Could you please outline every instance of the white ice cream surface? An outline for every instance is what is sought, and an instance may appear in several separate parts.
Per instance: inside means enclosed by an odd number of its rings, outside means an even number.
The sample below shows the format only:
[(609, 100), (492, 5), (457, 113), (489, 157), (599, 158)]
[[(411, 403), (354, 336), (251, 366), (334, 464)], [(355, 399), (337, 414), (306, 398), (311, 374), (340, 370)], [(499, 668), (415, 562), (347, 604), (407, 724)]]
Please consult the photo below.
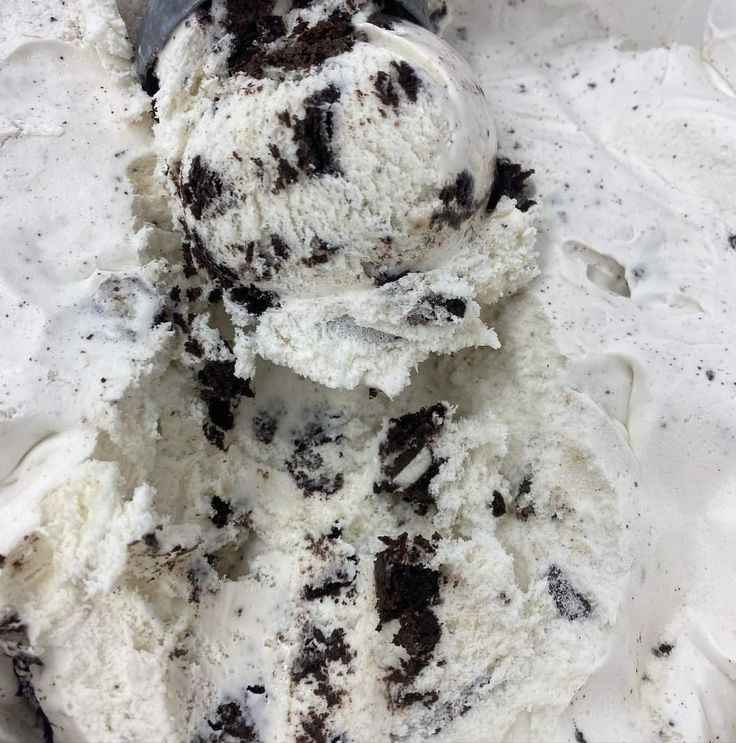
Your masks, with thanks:
[[(506, 188), (534, 167), (531, 195), (540, 205), (526, 213), (522, 189), (487, 213), (480, 207), (456, 229), (438, 229), (433, 250), (400, 253), (420, 262), (385, 285), (357, 271), (348, 282), (349, 246), (328, 256), (339, 292), (324, 292), (319, 265), (272, 279), (224, 280), (221, 252), (191, 256), (193, 229), (234, 229), (238, 208), (190, 221), (190, 206), (163, 191), (165, 149), (190, 167), (198, 154), (226, 172), (224, 139), (205, 144), (207, 126), (241, 99), (244, 74), (222, 75), (230, 45), (213, 53), (210, 35), (225, 23), (224, 5), (196, 17), (174, 37), (160, 63), (157, 127), (132, 73), (120, 18), (107, 0), (5, 1), (0, 9), (0, 216), (6, 226), (6, 260), (0, 270), (4, 339), (0, 388), (0, 740), (58, 742), (180, 741), (710, 741), (735, 739), (732, 287), (736, 284), (736, 104), (730, 83), (736, 47), (728, 0), (719, 0), (702, 26), (707, 40), (702, 49), (662, 43), (694, 38), (700, 16), (656, 1), (635, 4), (658, 22), (626, 38), (622, 12), (592, 0), (588, 4), (461, 2), (451, 9), (445, 39), (468, 60), (497, 124), (489, 146), (524, 169), (505, 164), (497, 176)], [(359, 41), (342, 57), (354, 59), (354, 80), (409, 57), (422, 81), (417, 107), (454, 122), (455, 110), (435, 108), (439, 95), (417, 48), (435, 43), (404, 25), (366, 29), (384, 41)], [(268, 123), (286, 104), (298, 119), (311, 77), (280, 81), (305, 86), (296, 102), (264, 95), (261, 124), (298, 165), (288, 130)], [(291, 190), (329, 202), (326, 181), (254, 189), (268, 206), (267, 220)], [(466, 301), (462, 321), (411, 324), (406, 317), (448, 319), (424, 296)], [(398, 81), (386, 122), (416, 115)], [(439, 164), (428, 204), (459, 169)], [(222, 117), (241, 149), (261, 142)], [(487, 188), (487, 173), (473, 178), (474, 203)], [(325, 7), (301, 11), (311, 25), (324, 18)], [(539, 251), (540, 274), (531, 284), (533, 250)], [(238, 199), (250, 200), (248, 180), (238, 186)], [(416, 34), (409, 51), (396, 38)]]

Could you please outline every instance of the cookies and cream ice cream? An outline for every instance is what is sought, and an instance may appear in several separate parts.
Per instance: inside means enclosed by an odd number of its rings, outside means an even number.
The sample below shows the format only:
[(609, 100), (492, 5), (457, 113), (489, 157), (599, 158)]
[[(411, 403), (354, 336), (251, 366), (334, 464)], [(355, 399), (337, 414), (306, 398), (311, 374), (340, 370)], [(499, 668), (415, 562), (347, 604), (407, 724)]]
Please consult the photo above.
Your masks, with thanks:
[[(110, 0), (6, 1), (0, 11), (0, 223), (6, 225), (0, 315), (4, 320), (0, 357), (0, 738), (4, 741), (467, 741), (728, 740), (734, 738), (734, 632), (732, 296), (736, 205), (730, 183), (736, 164), (733, 50), (736, 26), (728, 1), (697, 9), (685, 3), (456, 2), (439, 42), (408, 25), (341, 2), (252, 12), (253, 4), (214, 1), (179, 29), (158, 61), (159, 90), (136, 81), (121, 15)], [(424, 151), (421, 169), (386, 180), (427, 184), (396, 202), (430, 216), (422, 250), (399, 208), (387, 222), (402, 251), (362, 239), (368, 219), (398, 208), (377, 192), (370, 214), (344, 214), (346, 240), (310, 267), (311, 242), (295, 239), (272, 276), (227, 248), (234, 233), (262, 241), (292, 197), (328, 200), (329, 189), (352, 189), (369, 201), (371, 182), (338, 156), (367, 161), (368, 133), (340, 139), (356, 109), (340, 102), (361, 90), (381, 148), (412, 142), (407, 120), (464, 131), (480, 85), (496, 126), (445, 170), (438, 150)], [(294, 72), (252, 60), (284, 54), (335, 12), (348, 14), (348, 48)], [(331, 132), (340, 174), (300, 170), (298, 131)], [(472, 193), (473, 212), (461, 221), (431, 220), (464, 169), (474, 174), (447, 202), (454, 211)], [(323, 82), (337, 86), (341, 96), (309, 114), (306, 100)], [(305, 212), (300, 229), (327, 230), (338, 218), (326, 206), (319, 217)], [(239, 117), (251, 84), (263, 125)], [(404, 61), (420, 82), (415, 103), (400, 80)], [(443, 82), (439, 58), (461, 69)], [(651, 22), (627, 27), (626, 9)], [(251, 202), (264, 206), (248, 234)], [(477, 92), (453, 93), (462, 78)], [(352, 285), (344, 268), (360, 264)], [(227, 67), (234, 50), (243, 68)]]
[(389, 17), (370, 4), (360, 8), (332, 2), (315, 3), (280, 14), (271, 2), (236, 7), (217, 1), (180, 28), (163, 51), (155, 71), (158, 83), (156, 141), (172, 200), (172, 206), (194, 264), (225, 286), (247, 287), (260, 301), (251, 303), (249, 314), (230, 312), (243, 337), (236, 350), (242, 368), (251, 367), (256, 354), (331, 387), (374, 386), (393, 396), (408, 384), (411, 370), (431, 353), (447, 353), (478, 345), (498, 346), (497, 336), (481, 317), (481, 307), (518, 290), (534, 275), (532, 219), (511, 211), (504, 222), (487, 216), (495, 177), (497, 146), (491, 107), (468, 64), (445, 42), (417, 25)]

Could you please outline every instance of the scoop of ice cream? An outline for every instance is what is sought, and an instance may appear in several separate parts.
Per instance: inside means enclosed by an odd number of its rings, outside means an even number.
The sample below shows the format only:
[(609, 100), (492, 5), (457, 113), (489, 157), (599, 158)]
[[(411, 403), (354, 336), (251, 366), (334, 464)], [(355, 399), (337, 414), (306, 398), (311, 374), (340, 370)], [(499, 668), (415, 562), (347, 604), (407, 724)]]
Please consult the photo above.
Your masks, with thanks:
[[(210, 16), (200, 15), (178, 31), (160, 57), (157, 140), (178, 219), (193, 263), (226, 288), (237, 287), (245, 313), (230, 307), (235, 326), (248, 327), (250, 314), (264, 315), (239, 346), (239, 353), (263, 356), (328, 385), (352, 387), (364, 381), (393, 395), (406, 385), (411, 368), (432, 352), (448, 353), (470, 345), (495, 345), (495, 334), (481, 322), (478, 302), (494, 301), (531, 277), (531, 228), (523, 219), (489, 237), (487, 207), (494, 181), (497, 141), (488, 103), (471, 69), (450, 46), (423, 28), (365, 9), (357, 13), (328, 2), (281, 15), (233, 1), (214, 3)], [(377, 352), (392, 362), (376, 369)]]
[[(275, 291), (304, 297), (374, 285), (407, 270), (425, 270), (441, 264), (462, 234), (460, 226), (486, 207), (493, 178), (496, 150), (495, 132), (486, 100), (465, 62), (446, 44), (415, 24), (397, 23), (387, 30), (366, 22), (353, 25), (348, 14), (336, 13), (323, 22), (331, 29), (337, 24), (351, 50), (325, 61), (318, 72), (288, 71), (270, 78), (268, 58), (249, 65), (253, 76), (237, 74), (226, 79), (221, 96), (206, 101), (172, 171), (181, 217), (215, 271), (235, 282), (258, 283)], [(299, 64), (299, 42), (282, 47), (284, 64)]]

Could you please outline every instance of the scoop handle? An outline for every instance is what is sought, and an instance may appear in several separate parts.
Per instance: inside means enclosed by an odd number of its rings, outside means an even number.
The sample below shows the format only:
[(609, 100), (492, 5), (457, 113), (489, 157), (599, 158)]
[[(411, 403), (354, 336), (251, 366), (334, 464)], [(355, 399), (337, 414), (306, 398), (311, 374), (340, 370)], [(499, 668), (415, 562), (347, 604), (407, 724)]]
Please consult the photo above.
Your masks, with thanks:
[[(195, 10), (204, 4), (205, 0), (150, 0), (143, 18), (135, 48), (136, 68), (141, 79), (145, 80), (159, 53), (179, 24), (183, 21)], [(426, 0), (386, 0), (383, 4), (386, 13), (404, 18), (431, 30), (431, 24)]]

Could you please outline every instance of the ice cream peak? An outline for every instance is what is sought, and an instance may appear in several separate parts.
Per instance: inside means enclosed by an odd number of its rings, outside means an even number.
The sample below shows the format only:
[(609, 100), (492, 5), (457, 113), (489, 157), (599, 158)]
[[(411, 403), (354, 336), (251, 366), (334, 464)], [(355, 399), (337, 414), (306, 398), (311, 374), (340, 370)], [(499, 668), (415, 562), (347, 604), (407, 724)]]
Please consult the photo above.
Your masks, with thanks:
[[(496, 336), (480, 319), (480, 307), (521, 286), (533, 275), (531, 223), (517, 212), (510, 230), (493, 225), (487, 209), (495, 177), (497, 141), (489, 104), (470, 67), (449, 45), (421, 27), (377, 12), (376, 7), (324, 2), (278, 14), (270, 2), (259, 5), (216, 1), (209, 13), (200, 13), (177, 32), (160, 57), (157, 143), (176, 218), (193, 266), (226, 289), (256, 293), (259, 320), (234, 312), (233, 321), (250, 337), (239, 353), (263, 356), (329, 386), (351, 388), (364, 382), (394, 395), (406, 385), (412, 368), (431, 353), (450, 353), (467, 346), (496, 345)], [(377, 354), (391, 361), (377, 369)]]

